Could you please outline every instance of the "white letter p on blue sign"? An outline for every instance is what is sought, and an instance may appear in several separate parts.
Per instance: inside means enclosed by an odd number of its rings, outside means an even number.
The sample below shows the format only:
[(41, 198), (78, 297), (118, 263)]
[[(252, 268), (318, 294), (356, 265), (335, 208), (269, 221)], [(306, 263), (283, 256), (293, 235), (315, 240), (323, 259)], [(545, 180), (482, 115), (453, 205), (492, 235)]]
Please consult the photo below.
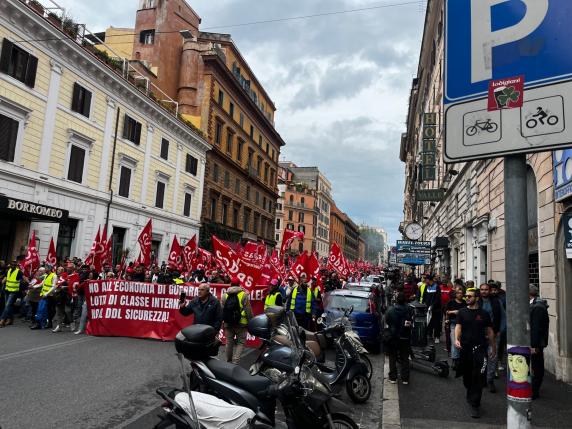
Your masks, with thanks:
[(492, 51), (494, 47), (518, 41), (526, 37), (536, 30), (543, 22), (547, 14), (549, 6), (549, 0), (518, 0), (526, 5), (526, 14), (520, 22), (512, 26), (492, 31), (492, 7), (512, 0), (471, 0), (471, 81), (474, 83), (492, 79), (493, 75), (492, 64)]

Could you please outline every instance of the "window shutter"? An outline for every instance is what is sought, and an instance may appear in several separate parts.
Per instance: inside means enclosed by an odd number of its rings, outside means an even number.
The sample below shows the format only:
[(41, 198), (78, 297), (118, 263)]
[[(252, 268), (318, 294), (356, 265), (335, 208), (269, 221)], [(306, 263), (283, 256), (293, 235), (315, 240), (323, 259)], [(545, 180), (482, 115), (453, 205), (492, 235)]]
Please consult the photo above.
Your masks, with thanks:
[(14, 161), (16, 145), (19, 124), (16, 120), (0, 114), (0, 160), (10, 162)]
[(80, 105), (79, 103), (81, 86), (76, 82), (74, 85), (72, 99), (72, 105), (71, 107), (72, 111), (76, 112), (80, 112)]
[(29, 55), (24, 83), (28, 86), (32, 88), (34, 87), (35, 83), (36, 74), (37, 70), (38, 60), (37, 58), (31, 55)]
[(186, 156), (186, 160), (185, 171), (191, 173), (192, 169), (192, 158), (190, 154), (187, 154)]
[(0, 57), (0, 72), (8, 73), (11, 58), (12, 54), (13, 43), (8, 40), (9, 39), (4, 38), (3, 40), (1, 56)]
[(135, 121), (134, 120), (135, 124), (134, 143), (138, 145), (140, 144), (140, 140), (141, 134), (142, 124)]
[(125, 113), (124, 118), (123, 133), (122, 137), (125, 139), (128, 139), (129, 137), (129, 133), (131, 126), (131, 118), (126, 114)]
[(139, 43), (144, 44), (145, 42), (146, 31), (141, 31), (140, 34)]
[(89, 117), (90, 113), (92, 95), (90, 91), (83, 89), (84, 95), (82, 114), (87, 117)]
[(157, 182), (156, 196), (156, 200), (155, 205), (158, 208), (163, 208), (165, 185), (163, 182)]
[(192, 197), (190, 193), (186, 193), (185, 195), (184, 208), (184, 216), (190, 217), (191, 207)]
[(191, 174), (196, 175), (197, 175), (198, 161), (199, 160), (193, 157), (192, 156), (191, 169)]
[(85, 159), (85, 150), (74, 145), (72, 145), (71, 149), (69, 165), (68, 170), (68, 180), (70, 180), (78, 183), (82, 183), (83, 175), (83, 171)]
[(121, 169), (120, 180), (119, 191), (119, 195), (128, 198), (129, 196), (129, 192), (131, 173), (131, 169), (130, 169), (126, 167), (122, 167)]

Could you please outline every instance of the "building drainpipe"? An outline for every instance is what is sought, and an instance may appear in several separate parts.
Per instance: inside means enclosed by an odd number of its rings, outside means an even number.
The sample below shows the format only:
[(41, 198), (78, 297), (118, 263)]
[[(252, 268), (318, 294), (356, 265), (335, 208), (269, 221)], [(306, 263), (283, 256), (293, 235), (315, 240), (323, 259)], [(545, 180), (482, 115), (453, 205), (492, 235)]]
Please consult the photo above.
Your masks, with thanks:
[(106, 212), (105, 230), (107, 230), (108, 226), (109, 219), (110, 207), (113, 201), (113, 191), (112, 184), (114, 172), (115, 156), (116, 152), (117, 140), (118, 128), (120, 113), (120, 109), (118, 106), (117, 110), (114, 139), (113, 146), (112, 154), (111, 167), (109, 181), (109, 194), (110, 194)]

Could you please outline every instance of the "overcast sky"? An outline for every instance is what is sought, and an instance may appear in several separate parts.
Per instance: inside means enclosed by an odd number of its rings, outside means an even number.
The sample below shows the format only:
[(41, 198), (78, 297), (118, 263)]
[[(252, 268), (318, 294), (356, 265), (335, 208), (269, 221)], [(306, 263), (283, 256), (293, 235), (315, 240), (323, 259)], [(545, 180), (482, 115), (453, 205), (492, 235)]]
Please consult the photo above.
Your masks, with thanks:
[[(280, 160), (290, 160), (301, 166), (318, 166), (332, 182), (334, 200), (356, 223), (384, 227), (394, 242), (399, 236), (397, 229), (402, 217), (403, 202), (404, 168), (398, 157), (401, 133), (405, 131), (405, 123), (410, 84), (416, 73), (423, 26), (425, 1), (389, 0), (186, 0), (202, 18), (202, 29), (272, 19), (316, 14), (404, 3), (410, 4), (300, 20), (237, 27), (215, 28), (208, 30), (229, 33), (277, 106), (276, 127), (286, 143)], [(110, 25), (118, 27), (133, 27), (138, 0), (56, 0), (91, 31), (103, 30)]]

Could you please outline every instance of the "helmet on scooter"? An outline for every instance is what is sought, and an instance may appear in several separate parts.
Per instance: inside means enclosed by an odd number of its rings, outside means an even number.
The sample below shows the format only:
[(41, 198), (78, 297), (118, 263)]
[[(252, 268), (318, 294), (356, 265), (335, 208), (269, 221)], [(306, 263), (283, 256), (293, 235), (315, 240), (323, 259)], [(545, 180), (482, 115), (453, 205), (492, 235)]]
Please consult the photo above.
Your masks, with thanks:
[(271, 338), (272, 330), (272, 325), (268, 315), (262, 314), (252, 318), (248, 323), (248, 327), (247, 328), (249, 333), (260, 338), (268, 340)]

